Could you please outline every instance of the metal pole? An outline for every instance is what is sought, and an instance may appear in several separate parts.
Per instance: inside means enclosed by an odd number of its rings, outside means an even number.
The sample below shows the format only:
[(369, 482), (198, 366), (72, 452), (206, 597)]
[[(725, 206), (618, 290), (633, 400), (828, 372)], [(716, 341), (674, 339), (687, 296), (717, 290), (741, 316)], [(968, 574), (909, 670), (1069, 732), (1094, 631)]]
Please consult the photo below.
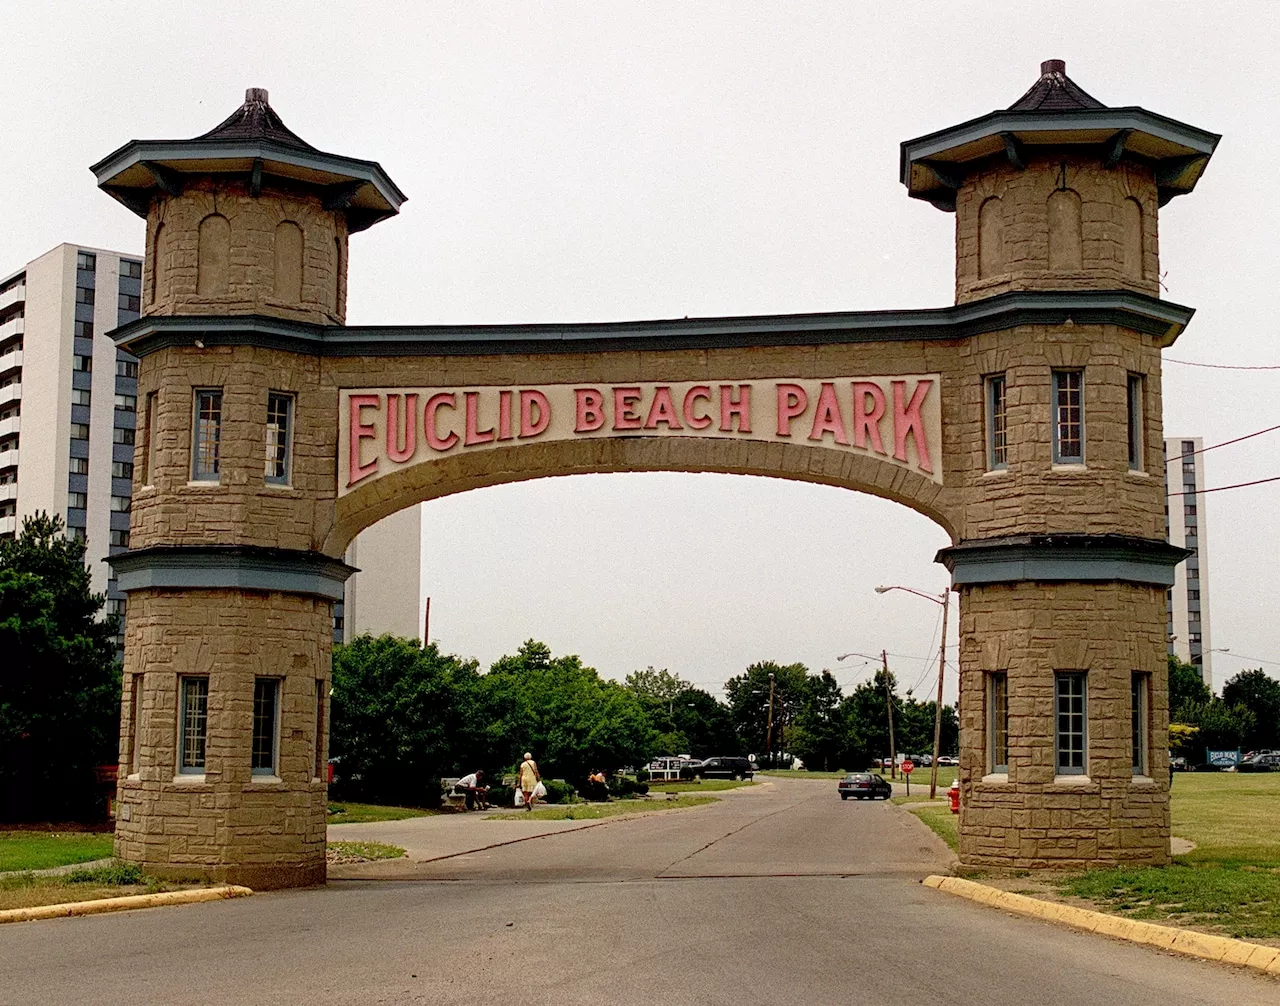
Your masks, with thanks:
[(429, 633), (431, 600), (429, 596), (426, 600), (424, 619), (423, 648), (429, 645), (430, 638)]
[(943, 609), (937, 692), (930, 787), (930, 801), (936, 798), (938, 767), (938, 761), (940, 754), (940, 735), (942, 719), (943, 683), (950, 588), (946, 589), (942, 599)]
[(882, 657), (888, 714), (889, 735), (891, 752), (891, 778), (896, 779), (897, 764), (896, 759), (896, 747), (894, 735), (894, 729), (892, 699), (890, 684), (889, 671), (887, 663), (887, 652), (882, 649)]
[(774, 705), (774, 693), (775, 677), (772, 671), (769, 675), (770, 686), (768, 712), (767, 737), (767, 759), (772, 767), (777, 767), (773, 765), (771, 744), (772, 740), (773, 711)]

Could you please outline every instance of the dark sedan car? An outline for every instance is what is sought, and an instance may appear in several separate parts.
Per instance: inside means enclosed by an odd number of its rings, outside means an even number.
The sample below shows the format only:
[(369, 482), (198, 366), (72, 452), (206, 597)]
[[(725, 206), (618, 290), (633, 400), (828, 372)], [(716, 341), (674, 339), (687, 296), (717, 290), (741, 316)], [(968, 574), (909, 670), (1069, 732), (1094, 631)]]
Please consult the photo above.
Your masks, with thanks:
[(892, 784), (880, 776), (869, 773), (850, 773), (838, 782), (838, 790), (841, 800), (847, 800), (852, 796), (859, 800), (880, 798), (887, 799), (892, 795)]

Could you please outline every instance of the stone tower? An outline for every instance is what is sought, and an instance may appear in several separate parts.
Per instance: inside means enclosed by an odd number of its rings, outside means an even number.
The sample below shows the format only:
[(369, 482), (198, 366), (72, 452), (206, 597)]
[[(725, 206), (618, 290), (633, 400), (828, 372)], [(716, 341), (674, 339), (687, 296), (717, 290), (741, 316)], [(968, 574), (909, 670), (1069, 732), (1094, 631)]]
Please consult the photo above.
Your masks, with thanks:
[(1071, 81), (1061, 60), (1049, 60), (1032, 88), (1010, 107), (902, 144), (902, 180), (911, 193), (956, 216), (956, 303), (972, 307), (1009, 301), (1060, 307), (1055, 324), (1029, 324), (979, 336), (969, 343), (971, 406), (985, 426), (964, 487), (969, 525), (965, 540), (941, 553), (961, 600), (962, 861), (1010, 867), (1168, 861), (1169, 849), (1164, 593), (1184, 552), (1166, 544), (1159, 372), (1165, 332), (1106, 323), (1100, 301), (1083, 310), (1079, 294), (1104, 290), (1113, 304), (1150, 302), (1159, 295), (1158, 211), (1169, 200), (1194, 188), (1219, 137), (1136, 107), (1109, 108)]
[(268, 103), (267, 91), (253, 87), (240, 108), (209, 133), (182, 141), (132, 141), (94, 167), (100, 186), (147, 221), (142, 323), (167, 320), (178, 327), (143, 354), (139, 378), (139, 422), (130, 551), (114, 564), (128, 601), (117, 854), (160, 875), (194, 875), (264, 887), (301, 885), (324, 879), (327, 708), (332, 608), (351, 569), (318, 551), (313, 533), (332, 494), (333, 458), (312, 432), (324, 403), (316, 391), (316, 368), (278, 350), (278, 327), (312, 335), (345, 320), (348, 236), (396, 213), (404, 198), (378, 164), (318, 151), (287, 128)]

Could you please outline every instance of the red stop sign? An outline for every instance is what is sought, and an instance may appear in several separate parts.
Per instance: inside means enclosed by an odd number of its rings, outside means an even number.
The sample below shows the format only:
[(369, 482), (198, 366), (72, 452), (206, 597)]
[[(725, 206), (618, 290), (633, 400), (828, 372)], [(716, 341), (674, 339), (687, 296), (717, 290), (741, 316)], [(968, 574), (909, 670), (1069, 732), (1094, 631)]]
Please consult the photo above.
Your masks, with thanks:
[(901, 767), (902, 772), (908, 775), (913, 772), (915, 766), (911, 760), (907, 759), (902, 762)]

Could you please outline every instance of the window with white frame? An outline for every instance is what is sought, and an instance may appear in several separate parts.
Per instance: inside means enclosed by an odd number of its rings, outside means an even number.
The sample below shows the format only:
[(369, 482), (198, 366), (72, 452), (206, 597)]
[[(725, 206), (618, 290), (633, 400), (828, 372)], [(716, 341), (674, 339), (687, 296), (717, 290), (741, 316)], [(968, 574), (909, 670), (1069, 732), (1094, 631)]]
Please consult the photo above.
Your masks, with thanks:
[(1057, 464), (1084, 464), (1083, 370), (1053, 370), (1052, 390), (1053, 398), (1053, 462)]
[(1055, 686), (1056, 734), (1056, 774), (1061, 775), (1081, 775), (1086, 773), (1087, 767), (1086, 751), (1087, 735), (1086, 676), (1084, 672), (1057, 672)]
[(264, 480), (269, 484), (286, 485), (290, 482), (292, 417), (293, 399), (291, 395), (273, 392), (268, 395), (267, 421), (266, 427)]
[(988, 675), (988, 707), (989, 767), (992, 774), (1008, 774), (1008, 724), (1009, 720), (1008, 699), (1008, 677), (1006, 672), (993, 672)]
[(220, 475), (220, 446), (222, 411), (222, 393), (220, 389), (201, 389), (194, 392), (192, 480), (218, 482)]
[(1008, 459), (1007, 442), (1007, 413), (1006, 378), (1004, 374), (986, 377), (987, 466), (989, 470), (1003, 470), (1007, 468)]
[(178, 772), (182, 774), (201, 774), (205, 772), (209, 681), (206, 676), (184, 676), (179, 679)]
[(255, 678), (252, 741), (252, 775), (276, 776), (280, 678)]
[(1149, 676), (1135, 671), (1131, 676), (1131, 719), (1132, 769), (1134, 776), (1149, 776), (1148, 729), (1148, 714), (1149, 702), (1148, 698)]

